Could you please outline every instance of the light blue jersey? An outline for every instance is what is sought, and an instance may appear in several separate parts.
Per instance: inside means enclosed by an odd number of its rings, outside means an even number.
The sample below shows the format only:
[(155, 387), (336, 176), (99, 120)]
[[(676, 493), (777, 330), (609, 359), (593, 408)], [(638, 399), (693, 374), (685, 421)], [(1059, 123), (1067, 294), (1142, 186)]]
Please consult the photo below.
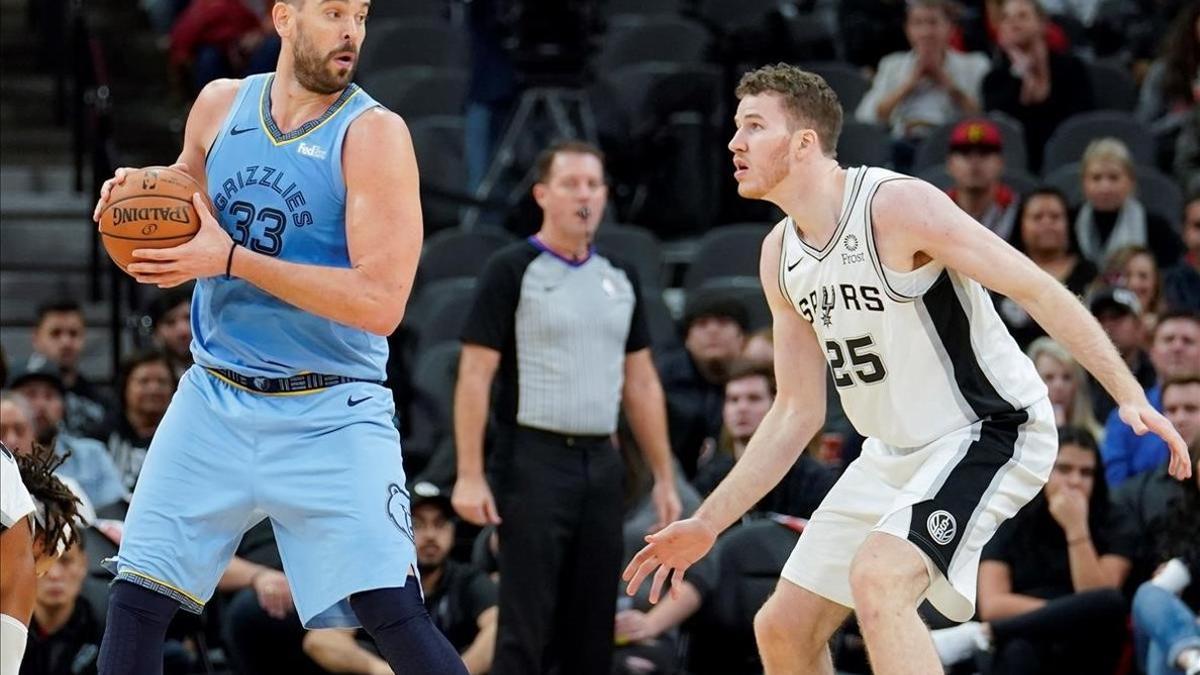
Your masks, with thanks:
[[(193, 352), (198, 366), (187, 370), (152, 440), (131, 501), (118, 556), (105, 564), (120, 580), (152, 589), (177, 600), (184, 609), (198, 613), (213, 593), (244, 532), (266, 518), (270, 518), (299, 618), (309, 628), (358, 625), (347, 598), (364, 590), (405, 587), (415, 566), (415, 552), (399, 435), (392, 423), (395, 408), (391, 392), (383, 386), (386, 340), (298, 309), (242, 281), (221, 278), (200, 280), (192, 308)], [(208, 156), (208, 187), (220, 222), (240, 244), (263, 254), (307, 264), (349, 267), (345, 228), (345, 189), (340, 164), (344, 134), (354, 118), (377, 104), (354, 84), (323, 114), (290, 134), (280, 134), (268, 112), (271, 75), (246, 78)], [(266, 394), (243, 383), (285, 377), (292, 379), (304, 371), (353, 379), (331, 384), (320, 378), (306, 390)]]
[[(362, 113), (380, 105), (358, 86), (351, 84), (324, 114), (285, 134), (279, 130), (270, 114), (271, 73), (244, 79), (232, 107), (207, 155), (206, 170), (209, 194), (216, 209), (215, 217), (238, 244), (258, 253), (297, 263), (344, 268), (351, 267), (345, 229), (345, 185), (341, 168), (342, 144), (348, 127)], [(283, 377), (312, 372), (383, 382), (387, 357), (386, 339), (294, 307), (242, 280), (220, 276), (198, 280), (191, 313), (194, 362), (209, 368), (228, 369), (251, 376)]]

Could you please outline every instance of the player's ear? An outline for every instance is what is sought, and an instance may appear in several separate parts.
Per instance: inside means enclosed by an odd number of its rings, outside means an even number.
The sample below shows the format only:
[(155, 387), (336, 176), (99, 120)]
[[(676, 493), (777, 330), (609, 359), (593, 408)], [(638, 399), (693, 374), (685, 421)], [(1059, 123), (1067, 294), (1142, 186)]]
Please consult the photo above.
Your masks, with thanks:
[(298, 6), (284, 0), (277, 0), (272, 7), (271, 16), (277, 33), (282, 37), (290, 37), (292, 26), (295, 20), (295, 16)]

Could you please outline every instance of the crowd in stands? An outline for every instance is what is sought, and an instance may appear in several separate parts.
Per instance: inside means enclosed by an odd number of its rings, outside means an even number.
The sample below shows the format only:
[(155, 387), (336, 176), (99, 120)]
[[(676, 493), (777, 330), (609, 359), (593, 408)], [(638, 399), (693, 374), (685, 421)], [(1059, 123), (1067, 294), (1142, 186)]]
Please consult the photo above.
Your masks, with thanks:
[[(818, 22), (825, 6), (837, 31), (760, 45), (753, 58), (820, 58), (812, 67), (850, 76), (833, 81), (846, 107), (844, 162), (856, 162), (855, 134), (885, 141), (872, 158), (943, 186), (958, 205), (1083, 299), (1149, 396), (1188, 441), (1200, 475), (1200, 3), (1174, 0), (869, 0), (844, 0), (830, 8), (819, 2), (784, 2), (805, 21)], [(981, 566), (977, 621), (934, 631), (946, 667), (957, 673), (1200, 673), (1200, 484), (1167, 477), (1165, 443), (1128, 427), (1105, 390), (1015, 302), (996, 296), (997, 311), (1046, 383), (1060, 429), (1060, 453), (1045, 491), (998, 531)], [(722, 145), (728, 107), (719, 96), (697, 127), (705, 157), (687, 156), (677, 112), (692, 108), (608, 110), (618, 99), (594, 102), (614, 184), (612, 222), (602, 226), (597, 246), (649, 261), (639, 271), (658, 371), (666, 394), (670, 435), (685, 515), (690, 514), (739, 459), (774, 397), (773, 350), (760, 291), (743, 283), (757, 274), (757, 248), (770, 213), (715, 196), (727, 182)], [(88, 334), (80, 304), (67, 298), (40, 308), (27, 363), (0, 363), (0, 439), (19, 453), (42, 445), (68, 458), (58, 471), (86, 501), (87, 533), (40, 581), (23, 675), (94, 672), (109, 575), (100, 564), (120, 543), (121, 522), (152, 439), (182, 373), (191, 365), (188, 290), (155, 296), (144, 309), (153, 329), (141, 349), (126, 357), (111, 389), (79, 371)], [(449, 420), (460, 315), (482, 261), (459, 254), (456, 270), (436, 280), (429, 273), (432, 239), (406, 320), (393, 342), (392, 388), (396, 393), (426, 607), (474, 673), (487, 672), (495, 644), (497, 576), (495, 532), (458, 523), (448, 501), (455, 452)], [(742, 603), (766, 597), (772, 559), (783, 560), (804, 523), (862, 444), (829, 385), (828, 421), (787, 475), (684, 581), (678, 594), (653, 607), (645, 596), (615, 598), (616, 673), (755, 673), (753, 635)], [(298, 622), (272, 530), (265, 522), (248, 531), (204, 616), (177, 618), (168, 648), (167, 673), (188, 673), (223, 667), (238, 673), (390, 673), (363, 632), (304, 630)], [(141, 0), (184, 90), (193, 93), (213, 79), (271, 70), (279, 45), (261, 0)], [(457, 191), (475, 185), (517, 96), (509, 79), (499, 94), (481, 83), (508, 68), (476, 0), (469, 13), (473, 85), (459, 98), (458, 149)], [(705, 236), (711, 225), (761, 219), (762, 229), (749, 228), (749, 263), (687, 286), (678, 323), (663, 304), (664, 267), (658, 240)], [(679, 2), (643, 15), (622, 1), (623, 14), (608, 17), (606, 39), (662, 21), (689, 21), (715, 32), (701, 62), (732, 70), (747, 65), (746, 41), (711, 23), (707, 2)], [(646, 468), (623, 431), (618, 444), (627, 460), (625, 559), (632, 557), (654, 517)], [(850, 625), (834, 649), (840, 669), (851, 671), (863, 659)], [(422, 145), (423, 120), (409, 118), (422, 165), (443, 148)], [(384, 34), (404, 18), (375, 18), (368, 33)], [(635, 110), (652, 115), (654, 128), (620, 117)], [(594, 92), (613, 85), (612, 73), (598, 72)], [(663, 182), (672, 170), (709, 175)], [(360, 77), (368, 85), (390, 81), (368, 69)], [(723, 200), (697, 217), (687, 203), (710, 204)], [(652, 61), (672, 62), (668, 44)], [(621, 251), (620, 241), (650, 243)], [(737, 266), (733, 248), (721, 252)]]

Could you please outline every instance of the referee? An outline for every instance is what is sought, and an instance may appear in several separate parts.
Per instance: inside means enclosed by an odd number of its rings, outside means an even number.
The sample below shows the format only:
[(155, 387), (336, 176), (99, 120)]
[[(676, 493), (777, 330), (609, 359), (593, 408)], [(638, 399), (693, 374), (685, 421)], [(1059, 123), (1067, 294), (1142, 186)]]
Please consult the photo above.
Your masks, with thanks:
[[(631, 269), (596, 253), (591, 246), (607, 197), (602, 152), (589, 144), (569, 140), (549, 147), (537, 159), (533, 196), (545, 215), (538, 234), (498, 251), (485, 265), (466, 327), (453, 409), (459, 474), (452, 498), (454, 509), (469, 523), (499, 523), (500, 562), (499, 627), (492, 675), (539, 675), (548, 672), (609, 675), (612, 660), (615, 605), (622, 552), (622, 505), (624, 466), (611, 440), (621, 406), (655, 476), (653, 495), (661, 527), (679, 517), (680, 503), (674, 487), (663, 392), (651, 358), (636, 278)], [(498, 424), (490, 470), (496, 499), (483, 472), (483, 445), (491, 388), (498, 371), (500, 377), (493, 415)]]

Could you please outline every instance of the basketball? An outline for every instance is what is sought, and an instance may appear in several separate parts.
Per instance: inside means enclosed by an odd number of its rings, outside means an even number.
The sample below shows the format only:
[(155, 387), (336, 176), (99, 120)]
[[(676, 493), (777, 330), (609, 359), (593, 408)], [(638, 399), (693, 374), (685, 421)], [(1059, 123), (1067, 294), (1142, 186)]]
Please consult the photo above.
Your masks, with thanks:
[(123, 270), (133, 261), (133, 250), (148, 248), (169, 248), (188, 242), (200, 228), (200, 220), (192, 202), (192, 194), (203, 191), (199, 183), (187, 173), (162, 166), (153, 166), (134, 170), (128, 173), (123, 184), (114, 186), (110, 193), (109, 200), (100, 214), (99, 228), (104, 247), (114, 262)]

